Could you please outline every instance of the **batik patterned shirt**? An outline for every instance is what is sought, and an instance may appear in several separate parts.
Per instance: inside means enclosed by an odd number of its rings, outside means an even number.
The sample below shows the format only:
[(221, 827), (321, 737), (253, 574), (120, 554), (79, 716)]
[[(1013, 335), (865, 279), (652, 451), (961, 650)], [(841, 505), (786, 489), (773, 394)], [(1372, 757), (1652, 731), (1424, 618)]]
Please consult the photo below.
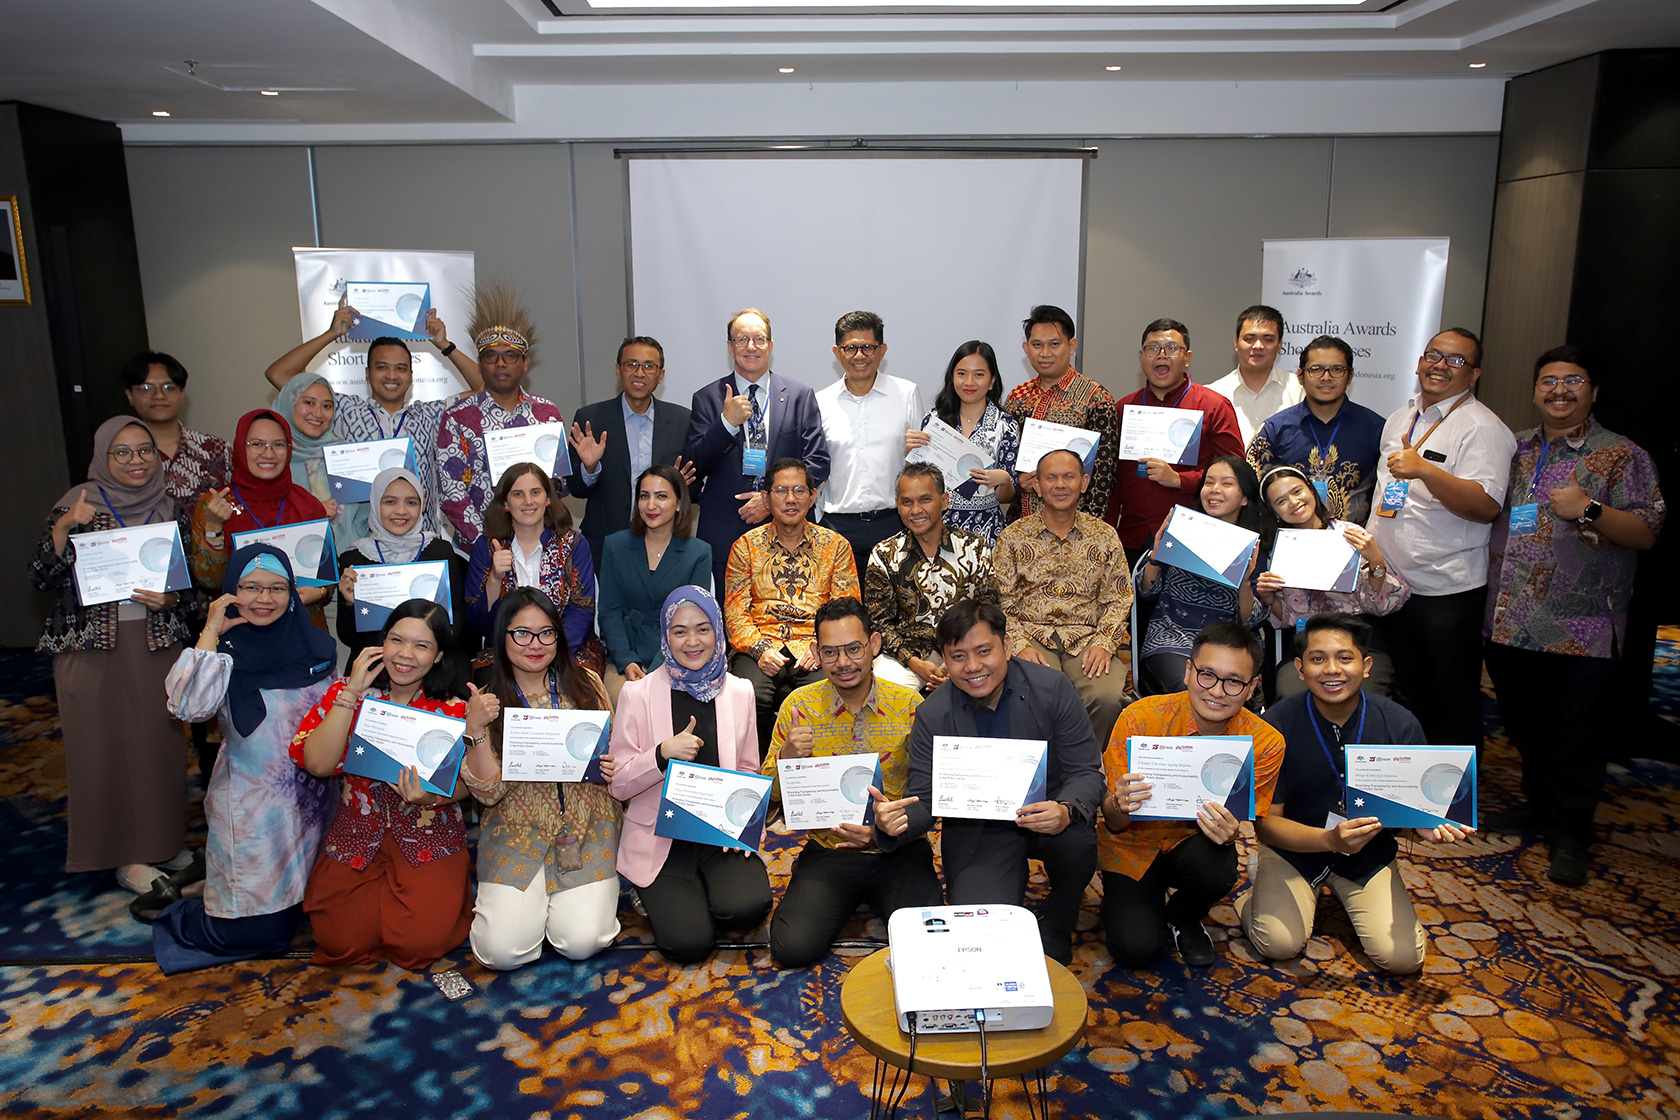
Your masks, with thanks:
[(850, 543), (839, 533), (807, 522), (804, 537), (790, 552), (776, 540), (774, 521), (745, 532), (731, 547), (726, 574), (724, 612), (730, 646), (755, 658), (770, 650), (785, 647), (796, 659), (809, 651), (815, 641), (815, 612), (825, 601), (846, 596), (862, 596)]
[(1287, 465), (1300, 469), (1309, 479), (1324, 483), (1330, 517), (1364, 525), (1370, 515), (1384, 416), (1346, 399), (1335, 417), (1328, 425), (1316, 417), (1305, 402), (1289, 406), (1265, 421), (1247, 449), (1247, 457), (1260, 477), (1273, 467)]
[(907, 664), (911, 656), (927, 658), (939, 649), (936, 634), (938, 622), (955, 601), (965, 598), (996, 602), (998, 597), (992, 570), (992, 547), (980, 534), (945, 528), (936, 557), (929, 558), (907, 529), (878, 544), (869, 556), (864, 577), (864, 602), (883, 635), (883, 654)]
[[(969, 479), (948, 492), (948, 506), (944, 519), (948, 526), (982, 535), (989, 545), (995, 542), (1008, 520), (994, 488)], [(1016, 482), (1016, 460), (1020, 442), (1020, 424), (995, 404), (988, 402), (984, 412), (967, 438), (990, 456), (994, 468), (1010, 472), (1012, 484)], [(936, 413), (930, 410), (921, 420), (920, 428), (925, 430)]]
[[(1003, 409), (1022, 426), (1030, 418), (1079, 427), (1099, 433), (1100, 438), (1090, 484), (1080, 503), (1080, 510), (1100, 517), (1106, 512), (1114, 480), (1118, 440), (1118, 415), (1112, 395), (1098, 383), (1070, 368), (1061, 380), (1047, 390), (1037, 376), (1015, 387), (1006, 398)], [(1022, 516), (1029, 515), (1040, 503), (1036, 495), (1023, 491), (1020, 496)]]
[[(524, 392), (516, 408), (510, 411), (498, 404), (487, 389), (459, 399), (444, 411), (437, 434), (438, 461), (437, 466), (442, 512), (455, 529), (457, 549), (468, 550), (481, 534), (483, 518), (498, 480), (490, 478), (483, 437), (486, 432), (564, 420), (558, 408), (550, 400)], [(565, 478), (554, 478), (557, 492), (565, 493)]]
[(439, 433), (443, 415), (452, 400), (411, 401), (394, 415), (372, 398), (349, 393), (337, 395), (333, 427), (340, 440), (347, 442), (366, 442), (407, 437), (411, 440), (417, 474), (426, 488), (423, 529), (435, 533), (440, 530)]
[(191, 509), (199, 496), (210, 490), (227, 486), (231, 480), (230, 446), (222, 438), (193, 430), (182, 426), (175, 456), (162, 457), (166, 492), (184, 508)]
[(1018, 655), (1029, 647), (1028, 639), (1078, 657), (1094, 645), (1116, 653), (1126, 648), (1128, 618), (1133, 598), (1128, 563), (1116, 531), (1097, 517), (1078, 512), (1067, 537), (1057, 537), (1039, 513), (1026, 516), (1007, 527), (999, 537), (992, 561), (1000, 601), (1007, 619), (1012, 653)]

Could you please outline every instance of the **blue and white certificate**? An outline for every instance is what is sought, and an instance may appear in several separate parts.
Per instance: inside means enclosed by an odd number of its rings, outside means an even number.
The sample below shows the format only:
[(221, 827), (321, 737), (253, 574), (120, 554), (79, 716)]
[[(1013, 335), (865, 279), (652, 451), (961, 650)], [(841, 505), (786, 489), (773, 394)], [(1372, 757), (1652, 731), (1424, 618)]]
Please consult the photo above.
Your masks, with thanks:
[(1349, 745), (1345, 748), (1347, 818), (1375, 817), (1386, 827), (1430, 828), (1446, 823), (1476, 828), (1477, 812), (1476, 750), (1470, 746)]
[(488, 488), (492, 489), (498, 484), (507, 468), (517, 463), (530, 462), (543, 467), (555, 479), (571, 474), (566, 425), (560, 422), (548, 422), (484, 432), (484, 447), (490, 474)]
[(1338, 522), (1331, 529), (1317, 530), (1280, 529), (1277, 533), (1269, 570), (1283, 580), (1286, 587), (1310, 590), (1348, 592), (1355, 591), (1360, 569), (1361, 555), (1346, 539)]
[(231, 543), (234, 550), (255, 543), (269, 544), (288, 555), (298, 587), (334, 586), (338, 582), (339, 572), (331, 523), (325, 519), (233, 533)]
[(865, 825), (873, 821), (873, 800), (868, 793), (870, 785), (880, 790), (882, 782), (882, 755), (863, 753), (776, 760), (785, 822), (792, 829), (827, 829), (841, 823)]
[(954, 490), (971, 481), (972, 470), (992, 469), (993, 460), (980, 446), (962, 435), (959, 430), (946, 424), (935, 415), (930, 417), (924, 430), (930, 437), (930, 443), (910, 452), (906, 457), (906, 462), (924, 462), (938, 467), (944, 475), (947, 490)]
[(676, 761), (668, 762), (654, 829), (655, 835), (753, 852), (759, 848), (774, 779), (758, 774)]
[(345, 282), (345, 301), (356, 313), (346, 337), (352, 341), (369, 341), (386, 336), (412, 340), (426, 340), (425, 325), (426, 313), (431, 307), (429, 283), (392, 282)]
[(355, 630), (362, 633), (381, 630), (393, 609), (412, 599), (425, 599), (443, 606), (453, 625), (452, 598), (447, 562), (440, 560), (401, 564), (357, 566), (352, 603), (341, 604), (339, 610), (355, 610)]
[(1174, 465), (1194, 464), (1198, 459), (1204, 414), (1199, 410), (1128, 404), (1122, 407), (1118, 459), (1125, 460), (1159, 459)]
[(192, 583), (176, 521), (171, 521), (69, 535), (74, 554), (74, 574), (79, 602), (84, 606), (129, 600), (134, 589), (159, 593), (187, 589)]
[(332, 497), (341, 503), (369, 502), (371, 483), (378, 474), (387, 469), (405, 468), (417, 474), (412, 442), (406, 435), (390, 439), (330, 444), (322, 448), (323, 460), (328, 476)]
[(1099, 448), (1100, 433), (1094, 431), (1033, 418), (1024, 421), (1016, 462), (1016, 471), (1023, 473), (1035, 472), (1043, 455), (1056, 450), (1069, 450), (1080, 456), (1084, 464), (1085, 473), (1091, 474)]
[(1047, 741), (1001, 738), (934, 736), (932, 758), (932, 816), (998, 820), (1014, 820), (1020, 807), (1047, 799)]
[(600, 781), (600, 759), (608, 753), (611, 718), (607, 711), (560, 709), (504, 708), (502, 712), (501, 775), (504, 781), (535, 781), (558, 782)]
[(1184, 506), (1174, 505), (1159, 546), (1153, 550), (1153, 561), (1200, 575), (1231, 588), (1238, 588), (1245, 575), (1252, 552), (1258, 545), (1258, 534)]
[(343, 771), (396, 785), (404, 768), (416, 768), (425, 789), (445, 797), (452, 797), (463, 755), (465, 720), (372, 698), (362, 700), (346, 748)]
[(1147, 801), (1130, 817), (1137, 820), (1195, 820), (1204, 802), (1221, 804), (1239, 820), (1253, 820), (1255, 809), (1255, 790), (1252, 736), (1140, 737), (1128, 737), (1128, 771), (1147, 779), (1152, 785)]

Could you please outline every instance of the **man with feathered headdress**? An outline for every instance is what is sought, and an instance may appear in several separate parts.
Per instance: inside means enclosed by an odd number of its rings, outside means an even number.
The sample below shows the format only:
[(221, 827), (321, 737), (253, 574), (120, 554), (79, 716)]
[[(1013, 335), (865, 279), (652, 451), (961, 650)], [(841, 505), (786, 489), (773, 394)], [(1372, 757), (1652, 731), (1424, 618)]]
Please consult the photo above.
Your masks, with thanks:
[[(477, 350), (484, 388), (455, 402), (445, 413), (438, 433), (439, 471), (443, 513), (455, 529), (457, 548), (468, 553), (482, 532), (483, 517), (498, 480), (491, 478), (484, 443), (485, 432), (564, 420), (556, 404), (524, 390), (523, 381), (529, 369), (535, 334), (531, 318), (511, 289), (501, 284), (480, 285), (474, 292), (474, 316), (469, 330)], [(564, 477), (553, 480), (563, 493)]]

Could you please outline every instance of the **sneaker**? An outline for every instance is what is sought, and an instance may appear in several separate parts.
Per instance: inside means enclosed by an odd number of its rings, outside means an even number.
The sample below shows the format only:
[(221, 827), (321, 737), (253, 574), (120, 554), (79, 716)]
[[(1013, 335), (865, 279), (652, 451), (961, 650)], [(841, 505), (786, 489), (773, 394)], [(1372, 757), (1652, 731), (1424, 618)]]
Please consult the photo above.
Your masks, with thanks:
[(1559, 884), (1574, 887), (1584, 886), (1590, 879), (1590, 857), (1586, 846), (1576, 841), (1557, 841), (1552, 844), (1548, 874), (1550, 880)]
[(1544, 824), (1531, 807), (1524, 806), (1516, 809), (1490, 812), (1483, 815), (1480, 830), (1485, 833), (1506, 834), (1528, 834), (1542, 832)]
[(1072, 932), (1058, 930), (1045, 919), (1040, 917), (1038, 924), (1042, 947), (1046, 956), (1065, 967), (1070, 966), (1072, 962)]
[(1169, 920), (1168, 926), (1175, 947), (1184, 964), (1193, 967), (1204, 967), (1212, 964), (1216, 959), (1211, 938), (1198, 920), (1181, 925)]

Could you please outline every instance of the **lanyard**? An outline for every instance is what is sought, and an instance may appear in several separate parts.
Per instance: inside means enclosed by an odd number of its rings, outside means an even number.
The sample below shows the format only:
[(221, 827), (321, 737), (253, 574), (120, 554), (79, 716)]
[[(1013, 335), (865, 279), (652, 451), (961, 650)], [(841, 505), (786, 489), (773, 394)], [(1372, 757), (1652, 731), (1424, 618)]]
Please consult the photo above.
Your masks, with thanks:
[[(547, 675), (547, 683), (552, 707), (557, 710), (561, 708), (556, 676), (551, 668)], [(522, 705), (528, 708), (531, 706), (523, 691), (516, 683), (515, 688)]]
[(1179, 407), (1187, 394), (1191, 384), (1191, 380), (1187, 377), (1186, 381), (1177, 398), (1171, 403), (1160, 407), (1175, 408)]
[[(1336, 437), (1346, 417), (1346, 408), (1340, 410), (1335, 425), (1331, 428), (1327, 441), (1321, 444), (1318, 439), (1317, 429), (1314, 423), (1309, 423), (1308, 430), (1319, 453), (1319, 463), (1318, 470), (1321, 475), (1325, 472), (1329, 449), (1335, 446)], [(1318, 423), (1315, 418), (1309, 411), (1308, 416), (1309, 420)]]
[(251, 510), (250, 504), (245, 501), (236, 484), (230, 484), (235, 496), (243, 510), (260, 529), (274, 528), (284, 524), (284, 515), (287, 498), (283, 497), (277, 515), (277, 519), (273, 526), (264, 526)]
[(1420, 448), (1444, 421), (1470, 398), (1471, 394), (1467, 390), (1451, 408), (1427, 430), (1423, 437), (1414, 443), (1411, 442), (1411, 437), (1415, 430), (1416, 424), (1421, 418), (1421, 409), (1415, 413), (1411, 424), (1408, 429), (1406, 440), (1415, 449)]
[[(1318, 742), (1325, 757), (1337, 779), (1344, 801), (1346, 796), (1346, 781), (1342, 774), (1342, 768), (1337, 766), (1323, 734), (1319, 727), (1319, 719), (1313, 701), (1309, 701), (1309, 719)], [(1361, 692), (1358, 728), (1351, 743), (1356, 746), (1362, 741), (1367, 707), (1367, 698)]]
[[(117, 514), (107, 494), (101, 486), (96, 486), (111, 515), (116, 521), (119, 526), (126, 528), (126, 522), (121, 516)], [(149, 524), (154, 513), (148, 512), (146, 524)]]
[(394, 429), (390, 437), (386, 437), (394, 439), (400, 437), (402, 431), (407, 419), (407, 411), (405, 408), (401, 413)]
[(1547, 463), (1551, 448), (1551, 441), (1547, 440), (1544, 444), (1531, 480), (1528, 492), (1530, 502), (1532, 500), (1542, 472)]

